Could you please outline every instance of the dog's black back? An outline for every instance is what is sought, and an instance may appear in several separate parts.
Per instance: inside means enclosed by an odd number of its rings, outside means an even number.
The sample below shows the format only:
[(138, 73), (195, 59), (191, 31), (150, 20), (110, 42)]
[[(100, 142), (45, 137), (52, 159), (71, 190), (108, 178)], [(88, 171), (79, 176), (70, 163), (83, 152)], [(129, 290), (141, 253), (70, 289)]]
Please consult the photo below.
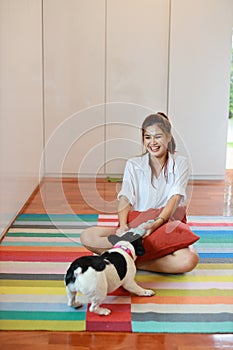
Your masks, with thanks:
[(116, 269), (119, 277), (121, 281), (125, 276), (127, 271), (127, 264), (125, 259), (123, 255), (117, 252), (111, 252), (107, 251), (102, 254), (101, 255), (102, 258), (108, 261), (115, 266)]
[[(79, 266), (82, 270), (82, 273), (85, 273), (90, 266), (97, 271), (103, 271), (109, 263), (113, 264), (117, 271), (120, 281), (124, 278), (127, 272), (127, 264), (125, 259), (123, 255), (117, 252), (111, 252), (107, 251), (99, 256), (84, 256), (77, 259), (70, 265), (65, 276), (65, 284), (74, 283), (76, 278), (74, 272)], [(145, 255), (145, 250), (142, 244), (142, 238), (140, 235), (136, 235), (131, 232), (127, 232), (122, 236), (120, 237), (116, 235), (110, 235), (108, 238), (110, 242), (114, 245), (120, 241), (126, 241), (130, 242), (133, 246), (135, 250), (135, 254), (138, 256)]]
[(106, 265), (106, 263), (103, 258), (100, 257), (102, 256), (82, 256), (74, 261), (69, 267), (65, 276), (65, 281), (66, 285), (67, 285), (72, 282), (76, 282), (75, 281), (74, 271), (79, 267), (82, 269), (82, 273), (83, 273), (90, 267), (91, 267), (97, 271), (101, 271), (105, 269)]

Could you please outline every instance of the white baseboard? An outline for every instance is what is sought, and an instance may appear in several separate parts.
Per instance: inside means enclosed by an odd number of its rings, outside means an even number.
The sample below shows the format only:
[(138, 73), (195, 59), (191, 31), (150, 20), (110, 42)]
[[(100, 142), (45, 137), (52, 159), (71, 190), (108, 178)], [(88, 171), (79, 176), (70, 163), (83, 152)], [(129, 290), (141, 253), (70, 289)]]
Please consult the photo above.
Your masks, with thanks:
[[(98, 178), (106, 178), (107, 176), (120, 178), (124, 175), (120, 174), (98, 174), (98, 176), (96, 176), (96, 174), (87, 174), (67, 173), (47, 173), (43, 176), (46, 178), (60, 178), (64, 177), (71, 178), (93, 178), (91, 179)], [(221, 175), (223, 174), (219, 175), (192, 175), (190, 176), (190, 180), (214, 180), (223, 180), (225, 179), (225, 175)]]

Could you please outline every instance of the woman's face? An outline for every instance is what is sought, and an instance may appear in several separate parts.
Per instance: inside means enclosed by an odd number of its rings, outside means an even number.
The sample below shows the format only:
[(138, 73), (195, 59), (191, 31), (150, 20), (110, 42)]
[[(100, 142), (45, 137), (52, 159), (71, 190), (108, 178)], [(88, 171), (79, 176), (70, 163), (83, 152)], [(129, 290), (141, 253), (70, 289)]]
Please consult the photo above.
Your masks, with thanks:
[(144, 145), (151, 156), (153, 156), (157, 158), (161, 158), (166, 157), (167, 154), (168, 144), (171, 140), (171, 136), (167, 136), (156, 123), (153, 125), (149, 126), (145, 129), (144, 138)]

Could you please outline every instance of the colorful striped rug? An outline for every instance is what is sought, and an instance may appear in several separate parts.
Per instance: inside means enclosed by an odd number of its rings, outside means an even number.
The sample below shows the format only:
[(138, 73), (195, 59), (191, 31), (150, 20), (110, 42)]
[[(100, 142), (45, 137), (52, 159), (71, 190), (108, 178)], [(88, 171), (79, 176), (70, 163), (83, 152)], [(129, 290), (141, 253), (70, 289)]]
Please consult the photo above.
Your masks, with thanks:
[(1, 245), (0, 265), (1, 287), (1, 330), (44, 330), (67, 331), (117, 331), (162, 333), (160, 332), (179, 333), (233, 333), (233, 217), (187, 217), (192, 229), (202, 238), (195, 244), (200, 256), (200, 263), (194, 271), (184, 275), (172, 275), (138, 272), (136, 278), (137, 282), (144, 287), (153, 289), (157, 292), (155, 296), (148, 298), (133, 296), (123, 289), (119, 289), (111, 295), (107, 296), (105, 305), (113, 311), (109, 316), (99, 316), (89, 312), (86, 299), (83, 307), (76, 310), (66, 306), (66, 293), (63, 281), (64, 274), (71, 261), (80, 256), (91, 254), (80, 244), (80, 232), (89, 225), (117, 225), (117, 215), (35, 215), (25, 214), (19, 216), (8, 232)]

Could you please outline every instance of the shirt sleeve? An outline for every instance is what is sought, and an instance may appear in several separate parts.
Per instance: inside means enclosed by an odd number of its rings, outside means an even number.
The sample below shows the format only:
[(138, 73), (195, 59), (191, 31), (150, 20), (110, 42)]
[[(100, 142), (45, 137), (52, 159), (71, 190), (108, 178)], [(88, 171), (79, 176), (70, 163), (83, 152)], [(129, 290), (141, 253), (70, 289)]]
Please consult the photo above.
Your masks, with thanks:
[(174, 172), (174, 182), (168, 194), (167, 200), (168, 200), (173, 196), (177, 194), (181, 195), (183, 197), (182, 200), (183, 203), (186, 199), (186, 190), (189, 179), (190, 173), (190, 168), (188, 159), (184, 157), (180, 157), (180, 160), (176, 159), (175, 161)]
[(119, 200), (121, 196), (125, 196), (129, 201), (132, 206), (135, 204), (135, 186), (134, 188), (135, 180), (134, 171), (132, 163), (128, 160), (125, 167), (122, 185), (120, 192), (118, 194), (117, 199)]

